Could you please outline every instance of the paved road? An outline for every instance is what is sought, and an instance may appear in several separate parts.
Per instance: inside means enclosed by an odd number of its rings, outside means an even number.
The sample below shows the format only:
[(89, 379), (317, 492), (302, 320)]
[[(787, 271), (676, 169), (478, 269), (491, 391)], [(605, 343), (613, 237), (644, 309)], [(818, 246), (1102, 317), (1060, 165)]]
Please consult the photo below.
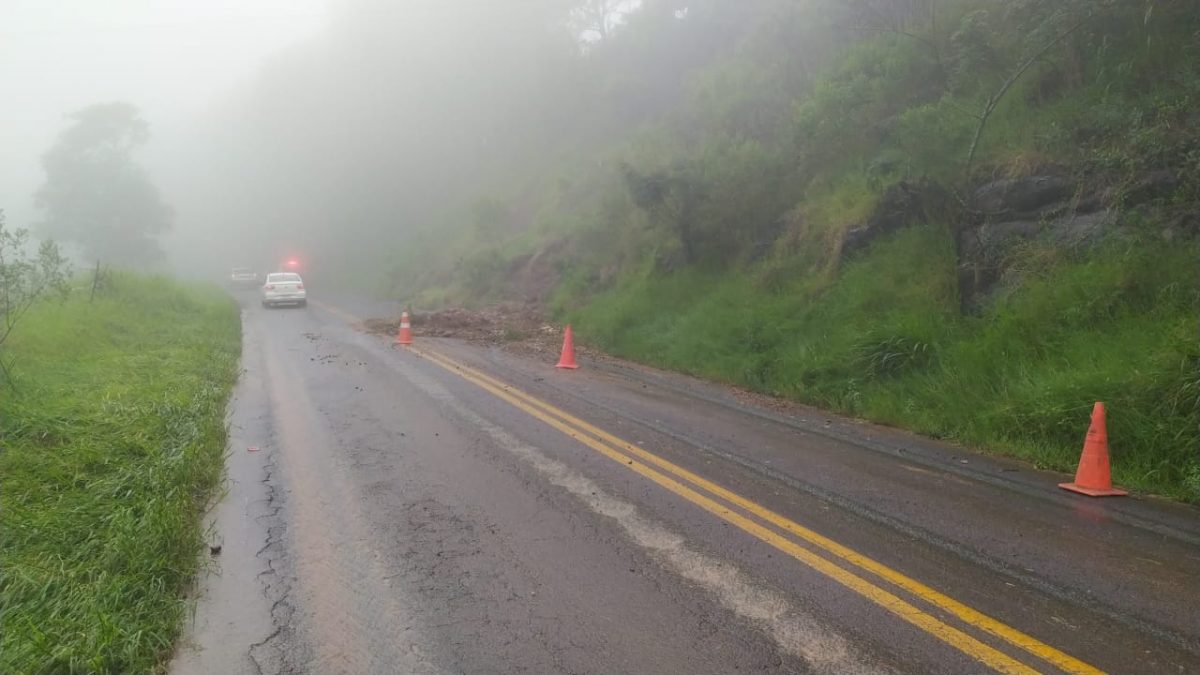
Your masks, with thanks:
[(721, 387), (610, 362), (567, 373), (502, 350), (433, 339), (403, 350), (354, 326), (381, 308), (345, 301), (269, 311), (245, 304), (243, 374), (232, 407), (229, 493), (214, 514), (214, 537), (223, 543), (173, 667), (175, 673), (314, 673), (1157, 672), (1200, 672), (1200, 510), (1143, 499), (1089, 501), (1054, 489), (1058, 477), (901, 433), (793, 407), (784, 413), (743, 403)]

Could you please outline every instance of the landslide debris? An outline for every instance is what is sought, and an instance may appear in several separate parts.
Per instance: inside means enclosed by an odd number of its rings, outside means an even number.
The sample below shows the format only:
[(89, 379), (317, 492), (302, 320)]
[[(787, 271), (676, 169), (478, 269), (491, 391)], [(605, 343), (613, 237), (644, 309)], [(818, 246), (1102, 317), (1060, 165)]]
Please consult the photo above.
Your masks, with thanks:
[[(488, 346), (500, 346), (522, 352), (557, 356), (562, 344), (562, 326), (547, 322), (541, 311), (531, 304), (506, 303), (476, 310), (457, 307), (433, 311), (417, 310), (410, 312), (410, 322), (414, 336), (432, 338), (453, 338)], [(367, 319), (362, 323), (369, 333), (393, 336), (398, 332), (400, 316)], [(595, 357), (597, 353), (577, 346), (577, 353)]]

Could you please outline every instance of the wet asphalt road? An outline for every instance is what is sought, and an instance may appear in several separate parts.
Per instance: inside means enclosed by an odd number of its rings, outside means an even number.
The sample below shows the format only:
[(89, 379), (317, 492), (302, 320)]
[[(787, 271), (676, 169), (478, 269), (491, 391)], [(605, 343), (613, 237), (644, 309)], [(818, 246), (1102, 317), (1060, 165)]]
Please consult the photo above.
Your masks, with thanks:
[(380, 314), (388, 308), (346, 301), (270, 311), (244, 304), (244, 373), (232, 403), (228, 493), (213, 514), (213, 537), (222, 544), (172, 669), (177, 673), (442, 673), (1029, 672), (1200, 672), (1200, 510), (1143, 499), (1089, 501), (1054, 489), (1058, 477), (897, 432), (793, 407), (786, 415), (741, 403), (719, 386), (614, 363), (588, 364), (571, 373), (508, 352), (441, 340), (421, 341), (414, 353), (356, 329), (354, 319)]

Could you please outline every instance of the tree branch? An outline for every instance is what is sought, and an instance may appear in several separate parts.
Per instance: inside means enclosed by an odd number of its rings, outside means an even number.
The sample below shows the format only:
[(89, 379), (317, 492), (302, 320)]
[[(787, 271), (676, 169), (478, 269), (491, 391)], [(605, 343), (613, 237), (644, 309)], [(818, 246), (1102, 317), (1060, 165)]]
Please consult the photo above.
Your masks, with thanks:
[(1018, 79), (1036, 62), (1051, 49), (1086, 23), (1092, 17), (1088, 16), (1082, 19), (1060, 34), (1041, 48), (1024, 62), (1016, 71), (1011, 74), (998, 91), (989, 98), (981, 115), (978, 116), (979, 121), (967, 158), (965, 168), (969, 170), (977, 150), (985, 125), (1001, 99)]

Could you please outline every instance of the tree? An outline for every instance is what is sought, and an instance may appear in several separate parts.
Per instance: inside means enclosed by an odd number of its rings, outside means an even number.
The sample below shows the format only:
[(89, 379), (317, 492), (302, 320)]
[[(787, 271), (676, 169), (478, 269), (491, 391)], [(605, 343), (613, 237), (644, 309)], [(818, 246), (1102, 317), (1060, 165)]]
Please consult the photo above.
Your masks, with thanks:
[(607, 41), (612, 23), (612, 10), (613, 0), (587, 0), (577, 6), (572, 12), (572, 23), (578, 34), (586, 39), (592, 39), (602, 42)]
[(634, 0), (576, 0), (575, 6), (570, 10), (570, 19), (569, 24), (578, 37), (588, 41), (605, 42), (610, 38), (614, 29), (623, 22), (625, 16), (641, 7), (641, 3)]
[(19, 320), (35, 302), (45, 296), (56, 293), (65, 294), (69, 275), (68, 265), (55, 243), (50, 240), (42, 241), (35, 256), (31, 256), (28, 241), (28, 231), (24, 229), (9, 230), (5, 227), (4, 214), (0, 209), (0, 370), (11, 387), (11, 363), (4, 354), (3, 347)]
[(47, 236), (81, 245), (86, 257), (120, 265), (146, 266), (162, 260), (163, 253), (155, 237), (169, 229), (172, 213), (134, 158), (132, 153), (149, 139), (148, 126), (135, 108), (125, 102), (92, 105), (71, 115), (72, 123), (43, 157), (46, 181), (36, 194), (36, 204), (45, 214), (37, 229)]
[(634, 205), (649, 215), (653, 221), (664, 223), (677, 238), (681, 246), (685, 264), (692, 264), (698, 261), (701, 235), (696, 225), (696, 214), (702, 192), (699, 181), (685, 169), (679, 168), (672, 171), (657, 171), (644, 173), (627, 164), (622, 164), (620, 170), (625, 187)]

